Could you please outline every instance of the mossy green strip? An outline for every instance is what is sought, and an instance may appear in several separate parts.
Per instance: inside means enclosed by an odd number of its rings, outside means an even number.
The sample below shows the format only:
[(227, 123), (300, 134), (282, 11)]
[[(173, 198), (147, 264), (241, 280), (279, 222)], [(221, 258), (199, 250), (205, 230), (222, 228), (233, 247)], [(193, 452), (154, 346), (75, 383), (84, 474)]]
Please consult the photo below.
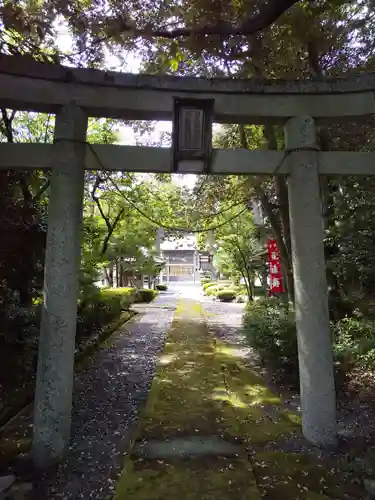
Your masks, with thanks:
[[(209, 333), (200, 304), (191, 300), (181, 300), (178, 306), (147, 402), (140, 421), (135, 444), (150, 440), (154, 442), (188, 440), (193, 436), (205, 437), (215, 435), (220, 440), (242, 444), (238, 457), (229, 456), (181, 457), (166, 456), (140, 457), (136, 445), (126, 460), (123, 472), (118, 482), (114, 500), (167, 500), (178, 497), (182, 500), (205, 499), (223, 499), (314, 500), (332, 498), (362, 498), (362, 490), (356, 485), (344, 484), (336, 469), (303, 454), (284, 452), (276, 446), (279, 439), (287, 440), (291, 435), (300, 433), (299, 416), (283, 408), (279, 398), (269, 390), (260, 376), (252, 370), (239, 354), (237, 346), (233, 347), (216, 340)], [(265, 445), (272, 445), (276, 451), (264, 451)], [(245, 448), (249, 451), (251, 458), (249, 462)]]
[(151, 461), (127, 460), (123, 474), (118, 484), (114, 500), (132, 499), (137, 500), (196, 500), (200, 499), (211, 500), (261, 500), (258, 491), (253, 479), (252, 471), (249, 462), (244, 458), (234, 459), (222, 457), (213, 458), (207, 459), (192, 459), (168, 461), (164, 460)]
[[(194, 301), (180, 300), (163, 353), (160, 357), (160, 361), (139, 426), (138, 440), (168, 440), (179, 437), (216, 435), (221, 438), (226, 437), (225, 430), (235, 428), (234, 424), (228, 427), (227, 420), (235, 420), (235, 414), (226, 411), (227, 403), (216, 397), (221, 391), (225, 392), (221, 367), (215, 360), (215, 348), (206, 326), (200, 304)], [(221, 498), (258, 500), (260, 497), (251, 467), (244, 452), (237, 457), (178, 458), (165, 460), (158, 459), (146, 460), (132, 454), (127, 458), (124, 469), (117, 486), (115, 500), (124, 500), (130, 498), (137, 500), (166, 500), (178, 497), (185, 500), (203, 498), (215, 500)]]

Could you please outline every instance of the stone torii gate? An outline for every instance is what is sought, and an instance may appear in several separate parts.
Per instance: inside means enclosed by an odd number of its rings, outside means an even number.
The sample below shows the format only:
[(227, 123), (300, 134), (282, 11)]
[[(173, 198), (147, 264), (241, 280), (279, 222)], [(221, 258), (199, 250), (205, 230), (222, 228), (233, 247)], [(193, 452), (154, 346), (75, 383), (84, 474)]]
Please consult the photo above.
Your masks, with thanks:
[[(316, 143), (315, 123), (357, 119), (375, 114), (375, 74), (366, 74), (348, 78), (301, 81), (272, 81), (192, 78), (125, 74), (34, 63), (18, 57), (1, 56), (0, 61), (0, 106), (17, 110), (56, 113), (55, 144), (0, 144), (0, 169), (52, 169), (44, 286), (44, 301), (41, 328), (34, 417), (33, 456), (37, 465), (44, 466), (54, 462), (62, 456), (69, 442), (71, 417), (73, 370), (77, 307), (77, 287), (80, 256), (80, 239), (85, 169), (142, 172), (172, 172), (172, 149), (96, 144), (90, 147), (85, 143), (88, 117), (108, 117), (129, 120), (172, 120), (175, 97), (212, 99), (214, 103), (213, 116), (215, 122), (243, 124), (284, 124), (287, 152), (241, 149), (213, 150), (210, 170), (213, 174), (264, 175), (288, 175), (291, 228), (302, 411), (303, 433), (310, 442), (320, 446), (330, 446), (336, 443), (336, 408), (323, 241), (323, 229), (319, 188), (319, 175), (375, 175), (375, 153), (320, 152)], [(189, 167), (189, 173), (203, 173), (198, 168), (194, 171)]]

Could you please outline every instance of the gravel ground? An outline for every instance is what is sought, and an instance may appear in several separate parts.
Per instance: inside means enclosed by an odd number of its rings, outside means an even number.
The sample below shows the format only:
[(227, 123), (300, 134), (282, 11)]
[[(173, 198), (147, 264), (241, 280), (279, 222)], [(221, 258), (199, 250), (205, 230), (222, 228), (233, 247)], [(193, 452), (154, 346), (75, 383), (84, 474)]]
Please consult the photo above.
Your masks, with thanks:
[(141, 306), (142, 313), (127, 324), (111, 339), (111, 345), (102, 348), (89, 365), (77, 375), (75, 382), (71, 446), (66, 459), (55, 469), (40, 479), (33, 493), (33, 497), (38, 500), (69, 499), (97, 499), (103, 500), (111, 497), (114, 491), (116, 478), (123, 462), (123, 457), (138, 418), (138, 412), (146, 398), (155, 370), (157, 355), (162, 348), (176, 308), (178, 295), (166, 293), (156, 298), (154, 302), (146, 307)]

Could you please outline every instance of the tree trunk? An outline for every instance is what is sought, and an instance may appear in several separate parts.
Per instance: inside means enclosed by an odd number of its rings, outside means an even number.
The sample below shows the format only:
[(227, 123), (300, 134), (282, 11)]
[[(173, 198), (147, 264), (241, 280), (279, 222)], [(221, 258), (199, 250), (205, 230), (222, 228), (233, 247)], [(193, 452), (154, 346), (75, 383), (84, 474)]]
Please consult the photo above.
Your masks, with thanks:
[(119, 268), (119, 264), (118, 259), (116, 259), (115, 264), (116, 281), (116, 287), (118, 288), (120, 287), (120, 283)]
[[(289, 207), (288, 191), (286, 177), (281, 175), (275, 175), (273, 179), (274, 181), (275, 191), (277, 199), (277, 205), (279, 213), (280, 222), (279, 229), (275, 229), (281, 233), (279, 237), (284, 243), (282, 250), (278, 244), (284, 269), (284, 280), (288, 294), (289, 300), (294, 300), (294, 287), (292, 265), (291, 237), (290, 230)], [(266, 138), (269, 150), (277, 150), (278, 148), (274, 127), (266, 124), (263, 129), (264, 131), (264, 137)]]
[(119, 261), (119, 277), (120, 287), (124, 287), (124, 275), (123, 262), (123, 258), (120, 258)]
[(112, 263), (109, 267), (108, 272), (109, 287), (113, 287), (114, 283), (114, 272), (113, 265)]

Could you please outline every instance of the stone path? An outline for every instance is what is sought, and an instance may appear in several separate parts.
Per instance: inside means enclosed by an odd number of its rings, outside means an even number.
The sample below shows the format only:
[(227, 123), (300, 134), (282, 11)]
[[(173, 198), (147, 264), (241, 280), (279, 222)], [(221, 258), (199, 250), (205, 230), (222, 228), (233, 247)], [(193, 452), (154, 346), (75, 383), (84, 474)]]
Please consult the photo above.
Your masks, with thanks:
[[(65, 460), (54, 470), (50, 470), (35, 481), (32, 494), (24, 498), (39, 500), (67, 499), (128, 500), (175, 500), (176, 496), (183, 500), (256, 500), (263, 498), (270, 500), (287, 500), (347, 499), (364, 498), (358, 485), (345, 484), (332, 463), (330, 467), (304, 451), (285, 448), (300, 434), (298, 415), (281, 407), (280, 400), (267, 386), (251, 365), (252, 351), (247, 347), (241, 332), (243, 305), (218, 303), (203, 297), (198, 286), (176, 287), (170, 287), (175, 292), (162, 294), (150, 305), (141, 307), (141, 314), (125, 325), (76, 377), (71, 448)], [(30, 415), (26, 414), (11, 425), (7, 436), (20, 446), (27, 446), (31, 428)]]
[[(158, 296), (150, 305), (141, 305), (142, 313), (124, 325), (94, 357), (85, 368), (76, 375), (73, 405), (72, 434), (71, 444), (67, 457), (55, 470), (51, 470), (36, 481), (31, 498), (38, 500), (67, 499), (97, 499), (103, 500), (112, 497), (117, 475), (122, 465), (125, 451), (128, 447), (132, 431), (138, 420), (138, 411), (146, 399), (149, 388), (154, 375), (157, 357), (164, 344), (165, 338), (173, 317), (177, 302), (177, 296), (169, 293)], [(27, 446), (30, 438), (32, 420), (29, 412), (11, 424), (1, 444), (6, 447), (7, 442)]]
[(241, 308), (234, 304), (228, 305), (190, 298), (180, 300), (140, 423), (135, 443), (125, 463), (123, 472), (117, 484), (114, 500), (169, 500), (178, 497), (182, 500), (205, 499), (230, 499), (256, 500), (303, 499), (308, 500), (334, 498), (364, 498), (362, 490), (339, 476), (336, 469), (303, 452), (286, 452), (277, 445), (300, 433), (297, 415), (284, 409), (279, 398), (266, 387), (261, 377), (249, 367), (240, 332)]

